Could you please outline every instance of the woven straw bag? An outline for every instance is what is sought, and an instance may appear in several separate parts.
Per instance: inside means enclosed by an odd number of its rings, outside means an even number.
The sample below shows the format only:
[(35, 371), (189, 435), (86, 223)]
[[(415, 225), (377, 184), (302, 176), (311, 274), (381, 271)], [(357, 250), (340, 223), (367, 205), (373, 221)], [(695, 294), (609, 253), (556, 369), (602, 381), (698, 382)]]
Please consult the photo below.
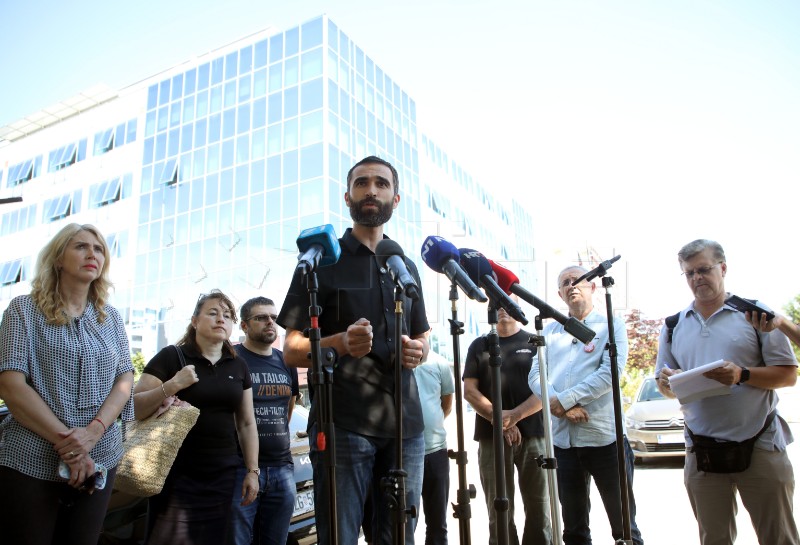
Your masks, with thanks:
[(160, 492), (181, 445), (184, 439), (196, 422), (201, 411), (195, 407), (176, 407), (172, 406), (160, 416), (152, 416), (144, 420), (129, 423), (126, 430), (126, 439), (123, 445), (126, 452), (118, 465), (114, 488), (120, 491), (137, 496), (151, 496)]
[[(168, 410), (159, 416), (153, 415), (141, 421), (128, 422), (124, 430), (124, 454), (118, 466), (114, 485), (115, 489), (132, 495), (145, 497), (155, 495), (161, 491), (179, 449), (185, 438), (198, 419), (201, 410), (192, 406), (170, 406)], [(176, 346), (181, 362), (181, 368), (185, 365), (182, 351)]]

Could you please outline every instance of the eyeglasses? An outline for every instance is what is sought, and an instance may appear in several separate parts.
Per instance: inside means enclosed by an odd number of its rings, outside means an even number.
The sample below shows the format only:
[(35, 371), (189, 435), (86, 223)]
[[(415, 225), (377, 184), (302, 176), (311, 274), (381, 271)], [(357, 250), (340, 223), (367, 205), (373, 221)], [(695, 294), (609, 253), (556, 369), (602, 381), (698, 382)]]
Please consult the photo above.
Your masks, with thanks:
[(723, 262), (718, 262), (711, 266), (704, 267), (700, 267), (696, 269), (692, 270), (684, 271), (680, 273), (688, 278), (691, 279), (696, 275), (704, 276), (708, 275), (711, 271)]
[(266, 323), (269, 319), (276, 324), (278, 316), (275, 314), (262, 314), (260, 315), (253, 316), (247, 319), (247, 321), (254, 321)]
[[(564, 278), (560, 285), (560, 289), (571, 287), (573, 282), (579, 277), (573, 278)], [(587, 288), (592, 285), (588, 282), (583, 281), (578, 284), (574, 287), (581, 288)]]

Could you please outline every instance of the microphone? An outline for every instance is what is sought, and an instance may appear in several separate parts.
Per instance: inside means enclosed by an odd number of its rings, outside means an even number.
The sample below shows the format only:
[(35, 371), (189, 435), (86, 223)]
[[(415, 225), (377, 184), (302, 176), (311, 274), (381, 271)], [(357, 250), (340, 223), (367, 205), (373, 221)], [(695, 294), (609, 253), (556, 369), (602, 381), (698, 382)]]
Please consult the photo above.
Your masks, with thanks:
[(510, 316), (524, 325), (529, 324), (522, 310), (498, 285), (495, 279), (490, 263), (480, 252), (471, 249), (459, 248), (461, 265), (462, 265), (472, 281), (481, 286), (486, 292), (494, 305), (504, 309)]
[(487, 297), (483, 294), (477, 286), (468, 276), (459, 263), (460, 255), (455, 246), (439, 236), (428, 236), (422, 245), (421, 256), (426, 265), (436, 272), (445, 274), (451, 282), (457, 284), (466, 295), (472, 299), (483, 303), (488, 301)]
[(296, 242), (299, 250), (297, 270), (301, 270), (304, 275), (314, 271), (318, 266), (323, 267), (336, 263), (340, 257), (341, 251), (338, 239), (331, 223), (321, 226), (305, 229), (299, 235)]
[(593, 279), (598, 276), (602, 277), (606, 274), (607, 270), (611, 267), (613, 263), (620, 259), (621, 255), (617, 255), (609, 260), (602, 262), (599, 266), (583, 275), (572, 283), (572, 286), (575, 286), (584, 280), (589, 281)]
[(595, 336), (595, 332), (589, 328), (581, 321), (573, 317), (567, 317), (551, 306), (528, 291), (519, 284), (519, 278), (510, 270), (499, 264), (489, 260), (491, 267), (497, 278), (498, 285), (507, 293), (513, 293), (522, 299), (540, 310), (543, 318), (547, 318), (551, 317), (564, 326), (565, 331), (585, 344), (593, 340)]
[(419, 299), (419, 294), (418, 287), (413, 277), (409, 272), (404, 260), (404, 252), (398, 243), (389, 239), (383, 239), (377, 244), (375, 252), (381, 265), (386, 268), (395, 284), (404, 292), (406, 296), (415, 301)]

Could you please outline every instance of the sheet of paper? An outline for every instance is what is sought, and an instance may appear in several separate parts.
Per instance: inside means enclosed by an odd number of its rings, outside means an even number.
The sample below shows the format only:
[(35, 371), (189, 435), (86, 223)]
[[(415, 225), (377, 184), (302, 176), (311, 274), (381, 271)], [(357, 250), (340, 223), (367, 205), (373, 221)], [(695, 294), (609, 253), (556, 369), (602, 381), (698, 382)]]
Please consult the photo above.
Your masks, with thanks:
[(715, 380), (704, 377), (703, 373), (724, 366), (724, 360), (718, 360), (699, 367), (673, 375), (669, 377), (670, 387), (673, 392), (682, 404), (708, 397), (730, 394), (731, 389), (729, 385), (724, 385)]

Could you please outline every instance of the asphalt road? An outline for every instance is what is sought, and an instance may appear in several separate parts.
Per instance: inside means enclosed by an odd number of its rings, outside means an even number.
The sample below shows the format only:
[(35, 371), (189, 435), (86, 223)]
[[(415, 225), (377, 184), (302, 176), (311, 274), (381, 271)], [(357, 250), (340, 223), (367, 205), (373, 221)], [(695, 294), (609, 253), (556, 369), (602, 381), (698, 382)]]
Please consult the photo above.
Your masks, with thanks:
[[(699, 544), (696, 523), (683, 484), (683, 457), (652, 460), (636, 466), (634, 480), (634, 493), (638, 509), (637, 521), (644, 540), (647, 545)], [(471, 543), (482, 545), (488, 543), (488, 518), (477, 468), (477, 444), (472, 440), (475, 412), (464, 410), (465, 448), (468, 454), (467, 470), (469, 483), (474, 484), (477, 490), (477, 498), (471, 502), (472, 517), (470, 521)], [(791, 422), (796, 441), (788, 448), (797, 474), (800, 473), (800, 392), (800, 387), (780, 392), (781, 402), (778, 410)], [(592, 499), (591, 526), (593, 542), (597, 544), (613, 544), (609, 525), (599, 496), (592, 486)], [(758, 545), (746, 510), (740, 505), (737, 521), (738, 532), (737, 545)], [(455, 448), (457, 443), (455, 410), (447, 420), (449, 448)], [(450, 545), (461, 544), (458, 520), (451, 518), (448, 525)], [(456, 464), (452, 461), (450, 502), (455, 501), (458, 484)], [(415, 540), (418, 545), (424, 545), (424, 516), (420, 515)], [(517, 526), (521, 532), (524, 516), (519, 504), (517, 516)], [(795, 505), (800, 507), (800, 493), (795, 492)]]

